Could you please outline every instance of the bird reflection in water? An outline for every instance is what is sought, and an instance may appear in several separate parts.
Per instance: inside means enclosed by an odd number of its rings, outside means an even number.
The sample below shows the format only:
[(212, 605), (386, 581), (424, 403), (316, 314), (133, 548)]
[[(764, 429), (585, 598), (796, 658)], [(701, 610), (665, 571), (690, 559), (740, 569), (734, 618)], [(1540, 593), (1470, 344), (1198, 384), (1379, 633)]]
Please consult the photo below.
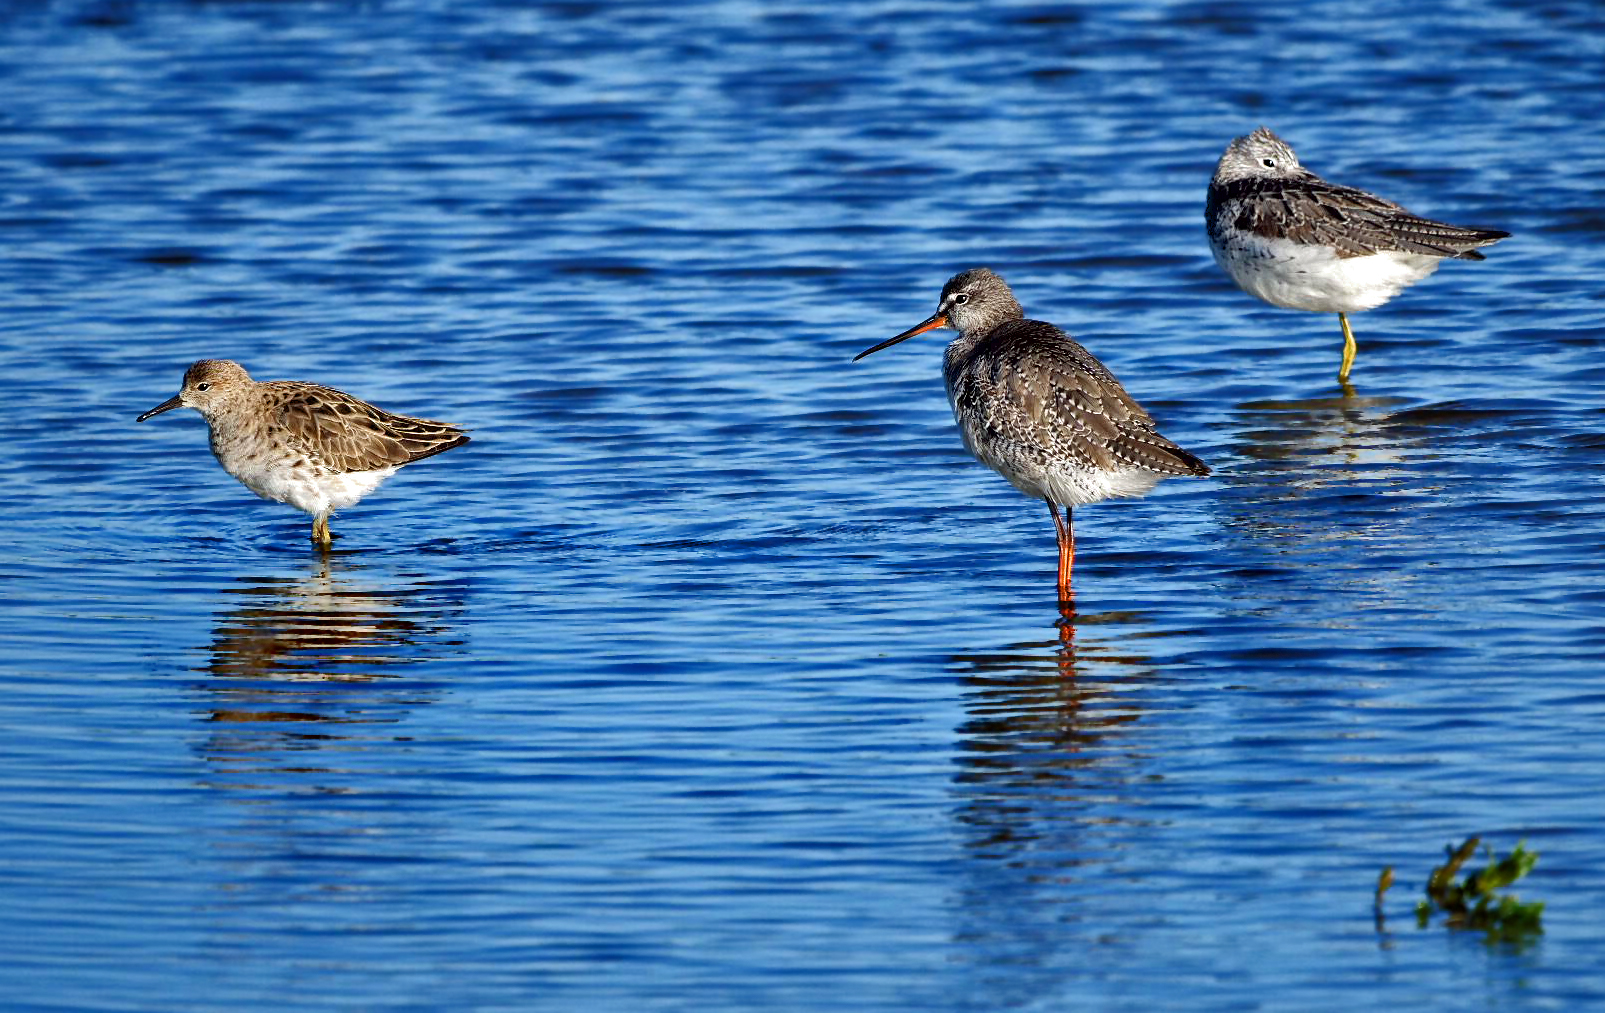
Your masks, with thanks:
[(1368, 586), (1385, 577), (1366, 561), (1377, 550), (1433, 553), (1434, 526), (1421, 524), (1412, 503), (1434, 501), (1445, 485), (1456, 480), (1438, 462), (1446, 459), (1429, 415), (1398, 398), (1346, 396), (1297, 401), (1258, 401), (1239, 405), (1234, 413), (1234, 447), (1240, 463), (1222, 474), (1223, 529), (1231, 546), (1224, 557), (1242, 560), (1243, 572), (1250, 575), (1249, 597), (1257, 595), (1262, 570), (1315, 569), (1307, 578), (1320, 582), (1354, 579)]
[(1340, 397), (1294, 400), (1267, 400), (1240, 404), (1236, 410), (1239, 433), (1234, 445), (1241, 455), (1260, 466), (1248, 470), (1259, 483), (1267, 470), (1275, 470), (1290, 481), (1274, 483), (1286, 495), (1359, 480), (1371, 481), (1401, 479), (1407, 475), (1407, 457), (1414, 442), (1394, 424), (1393, 414), (1410, 402), (1394, 396), (1361, 397), (1350, 393)]
[(1059, 618), (1054, 639), (1013, 645), (997, 652), (957, 655), (952, 661), (961, 674), (968, 717), (960, 727), (953, 790), (959, 803), (954, 812), (969, 859), (957, 883), (957, 933), (978, 962), (1015, 969), (989, 983), (996, 990), (1020, 989), (1020, 996), (991, 994), (994, 1009), (1026, 1002), (1036, 984), (1027, 968), (1047, 968), (1058, 962), (1076, 935), (1066, 925), (1086, 921), (1091, 937), (1101, 939), (1104, 921), (1077, 887), (1085, 867), (1113, 862), (1122, 836), (1141, 821), (1134, 816), (1127, 786), (1143, 776), (1141, 727), (1143, 690), (1158, 678), (1148, 657), (1125, 653), (1133, 639), (1122, 635), (1139, 617), (1119, 612), (1077, 615), (1068, 608)]
[[(1147, 658), (1117, 654), (1104, 638), (1086, 638), (1085, 631), (1131, 621), (1130, 613), (1108, 613), (1078, 617), (1069, 603), (1062, 609), (1054, 640), (1019, 644), (994, 654), (958, 655), (952, 660), (963, 673), (969, 719), (960, 727), (960, 770), (954, 782), (967, 803), (959, 818), (976, 832), (969, 838), (972, 848), (1006, 850), (1037, 838), (1039, 805), (1053, 807), (1076, 800), (1087, 786), (1104, 780), (1099, 769), (1131, 759), (1128, 729), (1142, 714), (1131, 693), (1154, 678)], [(1067, 814), (1057, 811), (1045, 814), (1055, 827)], [(1077, 644), (1078, 627), (1085, 642)]]
[[(431, 702), (438, 691), (403, 676), (405, 668), (460, 649), (453, 621), (461, 606), (461, 588), (452, 584), (422, 582), (400, 587), (382, 587), (363, 578), (363, 567), (346, 565), (337, 553), (314, 562), (305, 577), (247, 577), (222, 592), (236, 603), (218, 614), (211, 644), (207, 713), (215, 728), (203, 751), (225, 771), (315, 770), (306, 763), (309, 751), (351, 750), (377, 737), (375, 727), (400, 722), (412, 709)], [(293, 767), (286, 766), (285, 752), (298, 757)]]

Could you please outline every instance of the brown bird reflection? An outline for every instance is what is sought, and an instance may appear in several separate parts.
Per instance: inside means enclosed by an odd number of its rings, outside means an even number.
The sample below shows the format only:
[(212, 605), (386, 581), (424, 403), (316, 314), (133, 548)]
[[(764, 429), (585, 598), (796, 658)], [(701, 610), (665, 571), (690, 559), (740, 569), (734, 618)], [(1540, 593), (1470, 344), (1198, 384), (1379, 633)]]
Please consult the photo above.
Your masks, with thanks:
[(1087, 793), (1102, 793), (1125, 776), (1113, 772), (1130, 764), (1132, 749), (1129, 731), (1143, 714), (1131, 691), (1155, 678), (1148, 658), (1120, 654), (1100, 631), (1130, 621), (1129, 613), (1105, 613), (1078, 617), (1068, 609), (1062, 614), (1053, 640), (1017, 644), (996, 653), (959, 655), (952, 660), (962, 670), (969, 718), (959, 729), (959, 772), (954, 779), (956, 792), (968, 800), (957, 816), (974, 831), (968, 843), (977, 850), (1001, 854), (1048, 833), (1061, 834), (1075, 810), (1064, 809)]
[(1132, 786), (1147, 774), (1144, 753), (1144, 688), (1157, 679), (1151, 660), (1129, 652), (1131, 614), (1110, 612), (1060, 618), (1054, 639), (1015, 644), (994, 652), (958, 655), (952, 659), (962, 674), (968, 718), (959, 728), (953, 814), (967, 859), (953, 880), (953, 935), (983, 968), (1008, 967), (1010, 974), (987, 976), (985, 995), (975, 997), (977, 1008), (1000, 1009), (1031, 1006), (1061, 987), (1065, 961), (1082, 959), (1106, 940), (1112, 920), (1086, 884), (1109, 873), (1096, 867), (1118, 865), (1124, 838), (1145, 833)]
[(282, 752), (322, 749), (359, 737), (373, 739), (376, 725), (398, 723), (410, 710), (433, 701), (436, 691), (400, 677), (406, 668), (461, 648), (452, 622), (461, 605), (459, 587), (426, 583), (386, 588), (366, 578), (361, 567), (344, 568), (337, 555), (316, 561), (305, 577), (249, 577), (222, 592), (238, 603), (218, 613), (206, 671), (209, 720), (217, 726), (204, 748), (209, 758), (232, 767), (272, 768)]

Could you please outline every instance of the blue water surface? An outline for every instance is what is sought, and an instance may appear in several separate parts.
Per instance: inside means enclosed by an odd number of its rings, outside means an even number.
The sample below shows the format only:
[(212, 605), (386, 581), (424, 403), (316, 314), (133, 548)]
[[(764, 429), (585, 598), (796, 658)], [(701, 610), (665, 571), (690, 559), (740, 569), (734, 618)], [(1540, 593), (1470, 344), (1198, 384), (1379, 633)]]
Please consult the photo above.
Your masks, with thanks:
[[(1041, 3), (361, 3), (68, 0), (6, 5), (0, 20), (0, 388), (5, 395), (0, 696), (0, 1005), (9, 1010), (1130, 1010), (1581, 1009), (1605, 1003), (1605, 733), (1605, 359), (1605, 12), (1586, 2)], [(1074, 609), (1060, 613), (1047, 512), (967, 457), (952, 426), (930, 337), (852, 364), (854, 353), (928, 316), (948, 275), (984, 263), (1006, 276), (1030, 313), (1072, 330), (1215, 475), (1079, 511)], [(1213, 265), (1203, 235), (1204, 186), (1225, 142), (1263, 122), (1324, 176), (1379, 191), (1420, 213), (1513, 236), (1352, 321), (1361, 345), (1351, 391), (1336, 385), (1337, 321), (1255, 302)], [(316, 379), (391, 409), (471, 426), (473, 443), (411, 467), (336, 520), (332, 554), (310, 550), (307, 517), (254, 497), (217, 468), (194, 412), (134, 423), (201, 357), (237, 358), (259, 378)], [(1542, 936), (1517, 947), (1414, 923), (1412, 905), (1444, 846), (1477, 834), (1503, 854), (1523, 839), (1542, 859), (1517, 892), (1547, 902)], [(1371, 891), (1384, 865), (1399, 877), (1376, 922)]]

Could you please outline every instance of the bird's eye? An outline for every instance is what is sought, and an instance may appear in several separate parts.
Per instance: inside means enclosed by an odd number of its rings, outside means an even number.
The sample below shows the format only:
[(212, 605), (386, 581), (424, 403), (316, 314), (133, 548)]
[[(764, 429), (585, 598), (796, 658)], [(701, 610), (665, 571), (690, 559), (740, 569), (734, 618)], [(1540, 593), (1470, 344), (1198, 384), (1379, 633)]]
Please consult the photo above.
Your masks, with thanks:
[(1262, 164), (1266, 167), (1272, 168), (1276, 167), (1276, 162), (1274, 158), (1269, 157), (1261, 158)]
[(208, 382), (201, 382), (196, 385), (196, 390), (201, 392), (208, 391), (212, 385)]
[(970, 296), (966, 293), (957, 293), (954, 298), (954, 302), (960, 306), (969, 302)]

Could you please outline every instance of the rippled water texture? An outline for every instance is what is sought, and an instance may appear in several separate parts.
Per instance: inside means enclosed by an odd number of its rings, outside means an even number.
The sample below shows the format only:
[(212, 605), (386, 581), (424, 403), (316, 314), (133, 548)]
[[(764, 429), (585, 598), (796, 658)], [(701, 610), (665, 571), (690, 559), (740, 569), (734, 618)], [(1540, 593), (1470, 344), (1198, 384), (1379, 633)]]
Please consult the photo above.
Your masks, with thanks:
[[(1, 1005), (10, 1010), (1581, 1009), (1604, 1001), (1604, 509), (1605, 19), (1587, 3), (1310, 4), (202, 3), (14, 3), (0, 15), (0, 375), (5, 401), (0, 807)], [(982, 263), (1007, 276), (1029, 312), (1074, 331), (1215, 476), (1167, 482), (1146, 499), (1079, 509), (1075, 614), (1060, 619), (1047, 513), (968, 458), (953, 431), (931, 337), (851, 365), (852, 354), (928, 316), (948, 275)], [(1201, 215), (1208, 175), (1227, 140), (1264, 122), (1318, 171), (1461, 225), (1509, 229), (1512, 238), (1353, 319), (1360, 346), (1351, 393), (1336, 387), (1337, 321), (1254, 302), (1211, 263)], [(217, 468), (193, 411), (136, 423), (199, 357), (237, 358), (261, 378), (316, 379), (392, 409), (470, 425), (473, 444), (412, 466), (336, 521), (329, 559), (308, 549), (306, 517), (255, 498)], [(1410, 905), (1444, 845), (1475, 833), (1503, 852), (1524, 838), (1542, 859), (1519, 893), (1549, 902), (1543, 938), (1519, 949), (1414, 924)], [(1385, 864), (1399, 875), (1378, 932), (1370, 890)]]

